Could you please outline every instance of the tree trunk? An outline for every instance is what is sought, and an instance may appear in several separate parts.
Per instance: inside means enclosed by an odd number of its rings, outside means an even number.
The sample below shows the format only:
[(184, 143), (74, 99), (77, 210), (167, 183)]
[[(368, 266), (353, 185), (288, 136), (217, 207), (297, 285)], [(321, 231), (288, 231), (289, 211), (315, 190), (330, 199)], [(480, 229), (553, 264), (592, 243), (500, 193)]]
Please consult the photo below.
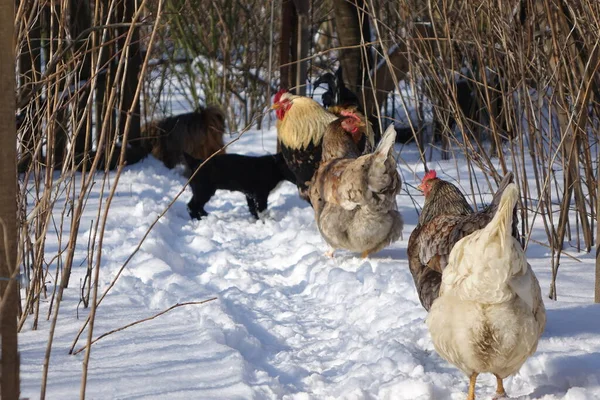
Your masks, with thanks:
[[(124, 75), (124, 81), (122, 97), (122, 101), (120, 106), (119, 125), (119, 137), (123, 137), (128, 113), (134, 103), (135, 105), (131, 117), (129, 129), (128, 140), (132, 140), (137, 144), (140, 137), (140, 104), (135, 97), (135, 93), (138, 85), (140, 68), (142, 63), (141, 53), (139, 47), (139, 28), (133, 29), (131, 41), (127, 49), (125, 46), (126, 38), (129, 28), (122, 28), (119, 33), (119, 50), (127, 53), (126, 63), (126, 69)], [(119, 20), (126, 23), (131, 23), (136, 9), (136, 0), (122, 0), (120, 4), (120, 16)]]
[[(403, 79), (408, 71), (408, 60), (406, 56), (407, 50), (404, 42), (400, 42), (397, 46), (388, 53), (389, 65), (385, 60), (381, 60), (382, 62), (378, 68), (372, 71), (372, 79), (375, 87), (371, 89), (375, 92), (375, 95), (369, 94), (364, 97), (366, 99), (364, 108), (367, 115), (377, 116), (377, 107), (382, 105), (389, 92), (393, 90), (398, 82)], [(365, 90), (370, 89), (370, 85), (365, 84)]]
[[(107, 143), (111, 143), (115, 130), (114, 125), (115, 115), (114, 111), (109, 113), (107, 119), (106, 112), (106, 105), (108, 101), (108, 97), (112, 87), (116, 71), (115, 64), (111, 59), (114, 54), (115, 45), (110, 43), (114, 37), (112, 28), (105, 31), (99, 31), (94, 33), (94, 45), (99, 46), (103, 44), (100, 61), (100, 71), (98, 75), (95, 91), (95, 141), (98, 148), (103, 148), (107, 147)], [(109, 0), (101, 0), (99, 9), (96, 10), (95, 21), (95, 25), (100, 25), (107, 21), (109, 6)], [(106, 124), (107, 133), (105, 143), (99, 143), (102, 130)], [(116, 22), (113, 13), (108, 20), (108, 24)]]
[[(64, 96), (59, 96), (65, 89), (65, 71), (55, 75), (54, 80), (49, 86), (49, 90), (53, 92), (51, 95), (47, 93), (46, 99), (53, 98), (59, 98), (56, 102), (47, 102), (47, 106), (50, 110), (49, 124), (53, 125), (47, 129), (46, 165), (55, 169), (60, 168), (63, 163), (68, 142), (67, 138), (68, 114), (68, 106)], [(56, 55), (58, 44), (65, 40), (64, 26), (61, 26), (62, 20), (62, 15), (66, 10), (61, 8), (62, 3), (54, 4), (54, 12), (52, 12), (52, 5), (47, 5), (43, 15), (47, 22), (48, 31), (47, 36), (49, 39), (44, 47), (45, 53), (45, 58), (47, 65)]]
[(294, 5), (292, 0), (283, 0), (282, 3), (281, 28), (280, 35), (281, 39), (280, 46), (280, 54), (279, 58), (280, 62), (280, 88), (285, 89), (290, 88), (292, 81), (290, 75), (291, 66), (289, 65), (291, 58), (291, 42), (293, 27), (294, 15)]
[[(36, 12), (34, 15), (34, 21), (30, 22), (31, 28), (26, 34), (28, 40), (24, 41), (19, 60), (19, 84), (21, 91), (28, 87), (38, 80), (41, 69), (41, 52), (40, 47), (41, 35), (40, 19)], [(39, 139), (39, 134), (36, 135), (36, 127), (40, 127), (39, 123), (38, 102), (32, 100), (25, 110), (20, 110), (21, 113), (26, 113), (29, 117), (29, 122), (23, 127), (21, 139), (18, 141), (19, 147), (19, 152), (18, 157), (19, 161), (18, 168), (19, 172), (26, 172), (33, 160), (36, 144)], [(27, 18), (31, 13), (31, 4), (27, 3), (26, 10), (24, 14)]]
[(350, 1), (346, 0), (333, 0), (336, 29), (339, 42), (342, 49), (339, 56), (340, 62), (343, 69), (343, 78), (345, 86), (360, 98), (359, 94), (363, 81), (363, 71), (367, 69), (371, 61), (367, 57), (367, 63), (364, 62), (363, 49), (357, 46), (370, 40), (370, 29), (368, 16), (361, 10), (364, 9), (364, 0), (358, 0)]
[(296, 95), (306, 95), (306, 83), (308, 67), (308, 51), (310, 43), (310, 38), (307, 24), (309, 23), (309, 10), (310, 5), (308, 0), (294, 0), (294, 4), (296, 13), (296, 36), (293, 43), (293, 48), (295, 51), (295, 59), (296, 63), (295, 68), (295, 78)]
[(600, 303), (600, 218), (597, 216), (600, 215), (600, 162), (598, 165), (596, 175), (596, 278), (594, 294), (594, 302)]
[(16, 169), (16, 151), (17, 145), (15, 119), (15, 89), (14, 24), (15, 1), (3, 1), (0, 6), (0, 15), (4, 21), (0, 25), (0, 53), (4, 55), (0, 64), (0, 93), (4, 94), (0, 99), (0, 172), (0, 220), (4, 229), (0, 229), (0, 339), (1, 345), (0, 378), (0, 398), (7, 400), (18, 399), (20, 394), (19, 385), (19, 358), (17, 341), (18, 290), (16, 282), (17, 268), (17, 225), (16, 218), (17, 214), (16, 193), (17, 178)]
[[(73, 128), (75, 137), (75, 154), (77, 160), (84, 158), (86, 154), (91, 150), (91, 137), (88, 137), (88, 123), (80, 121), (84, 116), (89, 94), (88, 84), (85, 89), (78, 89), (76, 93), (77, 101), (72, 103), (72, 107), (74, 107), (74, 124)], [(71, 0), (70, 20), (71, 28), (71, 33), (73, 37), (77, 37), (86, 29), (90, 28), (92, 24), (91, 10), (87, 1)], [(91, 55), (85, 51), (89, 44), (90, 33), (87, 38), (81, 40), (81, 43), (77, 44), (75, 48), (75, 53), (82, 54), (83, 58), (78, 71), (78, 78), (80, 81), (89, 80), (91, 76)]]
[(296, 86), (296, 82), (298, 70), (298, 65), (296, 62), (299, 57), (297, 42), (298, 36), (299, 35), (298, 28), (298, 21), (299, 17), (296, 8), (294, 4), (291, 4), (291, 11), (290, 34), (289, 42), (287, 45), (288, 50), (290, 53), (290, 58), (289, 60), (290, 64), (288, 69), (289, 77), (289, 84), (288, 88), (291, 89), (291, 93), (297, 94)]

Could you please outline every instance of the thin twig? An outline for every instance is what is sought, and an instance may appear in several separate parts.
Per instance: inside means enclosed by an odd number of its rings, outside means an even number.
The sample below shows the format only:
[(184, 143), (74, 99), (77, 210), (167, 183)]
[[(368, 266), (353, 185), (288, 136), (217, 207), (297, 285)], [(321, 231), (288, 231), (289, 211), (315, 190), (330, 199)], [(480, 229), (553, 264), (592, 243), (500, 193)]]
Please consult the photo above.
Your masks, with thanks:
[(141, 323), (152, 320), (176, 308), (189, 305), (198, 305), (213, 301), (218, 298), (216, 297), (205, 300), (181, 303), (178, 303), (150, 317), (145, 318), (126, 325), (122, 327), (118, 328), (102, 334), (71, 354), (75, 355), (86, 349), (101, 339), (114, 333), (122, 331), (128, 328)]

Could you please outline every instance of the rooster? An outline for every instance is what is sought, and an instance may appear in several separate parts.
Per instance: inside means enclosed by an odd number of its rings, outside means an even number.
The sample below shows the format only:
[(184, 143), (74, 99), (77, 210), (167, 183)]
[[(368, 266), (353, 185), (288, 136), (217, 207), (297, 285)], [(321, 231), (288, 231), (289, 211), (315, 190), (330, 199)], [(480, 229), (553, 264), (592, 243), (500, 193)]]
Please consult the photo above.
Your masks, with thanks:
[(506, 396), (503, 379), (517, 372), (524, 363), (535, 351), (540, 337), (545, 327), (546, 317), (539, 284), (519, 242), (512, 233), (515, 219), (516, 206), (519, 196), (516, 185), (512, 182), (503, 190), (492, 219), (483, 229), (477, 230), (457, 242), (450, 252), (448, 264), (443, 272), (439, 298), (434, 301), (426, 321), (436, 350), (442, 357), (462, 370), (470, 379), (468, 400), (475, 400), (475, 384), (479, 373), (493, 373), (497, 380), (497, 397)]
[[(427, 310), (438, 296), (443, 271), (447, 264), (450, 252), (458, 240), (487, 225), (495, 215), (502, 193), (508, 184), (513, 182), (514, 176), (509, 172), (502, 181), (490, 205), (483, 210), (475, 213), (458, 188), (452, 184), (437, 178), (435, 170), (430, 170), (424, 177), (419, 188), (425, 194), (425, 203), (417, 225), (410, 236), (407, 251), (409, 265), (422, 306)], [(517, 238), (516, 217), (512, 232)]]
[[(324, 138), (323, 161), (310, 183), (310, 197), (314, 210), (318, 228), (324, 240), (334, 249), (327, 254), (332, 256), (334, 251), (341, 248), (360, 253), (365, 257), (382, 249), (400, 237), (403, 224), (403, 219), (397, 209), (395, 198), (401, 187), (401, 183), (392, 150), (395, 139), (395, 131), (392, 126), (386, 133), (373, 153), (354, 158), (358, 154), (351, 133), (346, 133), (347, 141), (331, 140), (330, 134), (345, 135), (341, 130), (329, 130)], [(335, 151), (327, 147), (343, 145), (341, 153), (345, 152), (344, 158), (336, 157)], [(352, 125), (351, 119), (340, 122)]]
[[(307, 97), (294, 95), (282, 89), (275, 96), (272, 108), (276, 110), (277, 120), (277, 134), (282, 154), (289, 168), (296, 177), (297, 183), (301, 197), (308, 200), (308, 189), (306, 183), (311, 180), (321, 161), (322, 139), (329, 124), (338, 119), (339, 115), (327, 111), (315, 101)], [(344, 110), (340, 108), (338, 112), (340, 113)], [(368, 143), (372, 143), (371, 137)]]

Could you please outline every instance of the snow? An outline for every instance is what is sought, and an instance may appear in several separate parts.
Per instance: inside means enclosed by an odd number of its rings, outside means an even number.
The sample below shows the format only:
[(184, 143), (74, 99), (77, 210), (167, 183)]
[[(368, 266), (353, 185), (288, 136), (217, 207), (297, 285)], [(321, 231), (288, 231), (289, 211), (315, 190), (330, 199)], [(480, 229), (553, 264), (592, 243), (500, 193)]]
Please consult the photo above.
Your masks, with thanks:
[[(188, 189), (161, 218), (98, 309), (93, 337), (155, 314), (178, 303), (200, 301), (216, 297), (213, 302), (179, 307), (158, 317), (107, 336), (92, 346), (86, 397), (96, 399), (465, 399), (468, 379), (435, 353), (424, 321), (426, 314), (420, 305), (408, 267), (406, 252), (408, 238), (418, 219), (413, 200), (422, 205), (423, 199), (415, 188), (422, 173), (415, 147), (403, 146), (398, 167), (405, 181), (397, 202), (406, 222), (402, 239), (367, 259), (340, 250), (332, 260), (324, 255), (327, 249), (316, 228), (312, 209), (298, 197), (296, 188), (286, 181), (270, 195), (268, 213), (258, 222), (251, 217), (243, 194), (219, 191), (206, 206), (209, 216), (201, 221), (190, 221), (185, 205), (192, 195)], [(600, 399), (600, 307), (593, 304), (593, 255), (565, 250), (577, 259), (563, 258), (558, 283), (558, 302), (546, 301), (548, 324), (537, 351), (516, 375), (504, 381), (508, 394), (517, 399)], [(107, 287), (147, 230), (186, 183), (179, 169), (169, 170), (152, 157), (124, 169), (108, 218), (101, 269), (100, 294)], [(50, 362), (47, 399), (70, 399), (79, 397), (84, 352), (69, 356), (68, 351), (89, 310), (78, 308), (80, 280), (83, 276), (90, 220), (96, 218), (100, 184), (95, 187), (81, 222), (79, 246), (69, 288), (65, 290)], [(39, 398), (43, 357), (51, 323), (42, 318), (37, 331), (32, 331), (29, 320), (20, 336), (22, 398)], [(275, 152), (275, 130), (249, 131), (228, 149), (229, 153), (263, 154)], [(550, 284), (550, 249), (530, 242), (527, 254), (546, 295)], [(464, 186), (469, 166), (453, 161), (438, 161), (434, 167)], [(489, 399), (496, 389), (494, 376), (482, 375), (478, 381), (478, 399)], [(546, 242), (541, 220), (531, 235), (538, 241)], [(48, 247), (57, 249), (56, 235), (48, 234)], [(86, 331), (76, 348), (85, 344)]]

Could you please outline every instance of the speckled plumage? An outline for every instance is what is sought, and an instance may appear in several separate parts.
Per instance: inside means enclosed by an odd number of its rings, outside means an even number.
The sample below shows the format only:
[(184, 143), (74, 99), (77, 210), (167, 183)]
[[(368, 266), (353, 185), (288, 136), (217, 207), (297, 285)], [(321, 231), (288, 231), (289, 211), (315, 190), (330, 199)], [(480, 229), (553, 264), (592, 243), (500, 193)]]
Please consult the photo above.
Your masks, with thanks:
[[(425, 203), (417, 225), (410, 236), (407, 251), (409, 265), (421, 303), (426, 310), (430, 309), (432, 303), (438, 296), (442, 273), (447, 264), (450, 252), (457, 241), (473, 232), (486, 226), (494, 217), (500, 198), (505, 187), (514, 180), (513, 173), (508, 173), (500, 184), (498, 190), (489, 206), (475, 214), (460, 191), (452, 184), (436, 178), (427, 181), (431, 190), (426, 195)], [(517, 235), (515, 218), (514, 234)]]
[(544, 329), (546, 318), (539, 284), (527, 260), (520, 243), (512, 235), (515, 208), (518, 200), (518, 191), (515, 184), (509, 184), (504, 191), (494, 217), (485, 228), (476, 231), (458, 241), (451, 250), (447, 267), (443, 271), (440, 295), (433, 303), (426, 321), (436, 350), (445, 359), (459, 368), (468, 376), (476, 376), (480, 373), (494, 373), (499, 380), (499, 391), (503, 389), (501, 380), (517, 372), (523, 364), (536, 350), (538, 341)]
[(403, 220), (396, 206), (395, 197), (400, 189), (401, 183), (392, 152), (395, 134), (393, 127), (385, 133), (374, 153), (355, 158), (335, 158), (323, 162), (313, 178), (309, 193), (314, 209), (318, 228), (326, 242), (335, 249), (342, 248), (365, 255), (379, 251), (400, 237), (403, 225)]

